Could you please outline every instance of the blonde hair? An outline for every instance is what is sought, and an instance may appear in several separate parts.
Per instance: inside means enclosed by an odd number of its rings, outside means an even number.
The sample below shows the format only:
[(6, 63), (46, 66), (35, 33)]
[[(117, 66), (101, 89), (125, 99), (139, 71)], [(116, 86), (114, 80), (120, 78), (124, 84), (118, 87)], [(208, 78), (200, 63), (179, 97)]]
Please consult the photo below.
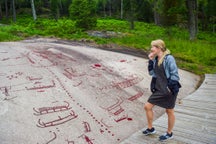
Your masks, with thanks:
[(151, 43), (151, 46), (154, 46), (161, 49), (163, 53), (163, 54), (162, 58), (158, 61), (158, 66), (159, 66), (163, 63), (164, 57), (168, 54), (170, 54), (170, 51), (166, 48), (165, 43), (163, 40), (159, 39), (155, 40), (154, 39)]
[(154, 39), (151, 43), (151, 46), (154, 46), (161, 49), (163, 52), (166, 51), (165, 42), (163, 40), (159, 39), (155, 40)]

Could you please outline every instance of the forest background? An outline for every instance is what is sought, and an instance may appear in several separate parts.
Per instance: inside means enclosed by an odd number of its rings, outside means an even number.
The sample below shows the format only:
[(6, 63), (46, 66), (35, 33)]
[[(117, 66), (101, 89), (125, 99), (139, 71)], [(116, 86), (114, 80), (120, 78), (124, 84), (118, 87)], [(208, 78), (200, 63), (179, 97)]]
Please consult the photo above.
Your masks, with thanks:
[(25, 39), (31, 37), (53, 37), (87, 43), (93, 43), (98, 46), (106, 48), (111, 47), (117, 47), (141, 50), (148, 53), (150, 46), (150, 42), (155, 39), (163, 39), (166, 43), (167, 48), (171, 50), (177, 61), (178, 66), (182, 69), (201, 75), (208, 73), (216, 73), (216, 47), (215, 49), (216, 39), (215, 29), (216, 23), (216, 10), (215, 12), (216, 3), (212, 0), (0, 0), (0, 41), (12, 41)]

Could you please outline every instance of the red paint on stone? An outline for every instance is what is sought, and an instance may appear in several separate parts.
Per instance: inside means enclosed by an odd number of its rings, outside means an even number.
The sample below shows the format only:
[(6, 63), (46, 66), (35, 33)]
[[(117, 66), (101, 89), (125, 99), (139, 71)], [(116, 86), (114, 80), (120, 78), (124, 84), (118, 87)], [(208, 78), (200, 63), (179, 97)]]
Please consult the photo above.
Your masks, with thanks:
[(134, 119), (130, 118), (127, 118), (128, 121), (132, 121)]
[(95, 67), (101, 67), (101, 64), (94, 64)]
[(120, 60), (120, 62), (126, 62), (126, 60)]

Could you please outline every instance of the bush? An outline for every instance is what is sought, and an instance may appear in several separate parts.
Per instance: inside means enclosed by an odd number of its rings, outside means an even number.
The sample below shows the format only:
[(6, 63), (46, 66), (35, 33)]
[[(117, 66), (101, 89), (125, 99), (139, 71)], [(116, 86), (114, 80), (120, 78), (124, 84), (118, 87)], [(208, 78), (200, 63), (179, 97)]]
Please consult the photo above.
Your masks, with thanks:
[(69, 8), (70, 18), (76, 22), (75, 25), (76, 27), (81, 28), (85, 30), (91, 29), (91, 28), (95, 27), (97, 22), (95, 10), (95, 4), (93, 0), (73, 0), (72, 3)]

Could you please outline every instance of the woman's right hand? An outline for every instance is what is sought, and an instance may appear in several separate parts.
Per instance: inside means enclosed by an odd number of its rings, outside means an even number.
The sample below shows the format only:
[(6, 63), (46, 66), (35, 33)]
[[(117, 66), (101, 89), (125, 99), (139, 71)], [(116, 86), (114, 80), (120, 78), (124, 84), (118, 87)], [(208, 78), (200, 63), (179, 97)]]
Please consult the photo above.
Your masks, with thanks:
[(148, 56), (149, 59), (152, 60), (154, 59), (155, 55), (151, 52)]

